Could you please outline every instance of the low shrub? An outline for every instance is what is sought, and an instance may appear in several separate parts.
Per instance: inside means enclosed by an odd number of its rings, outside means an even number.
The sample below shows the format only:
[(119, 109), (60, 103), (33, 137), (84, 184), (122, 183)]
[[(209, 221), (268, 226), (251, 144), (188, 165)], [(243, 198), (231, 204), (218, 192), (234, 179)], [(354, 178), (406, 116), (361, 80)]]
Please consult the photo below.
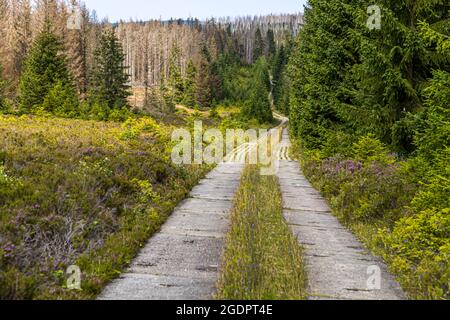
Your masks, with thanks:
[(392, 230), (380, 230), (378, 241), (385, 251), (385, 258), (390, 261), (394, 271), (399, 274), (404, 284), (420, 298), (435, 299), (450, 299), (450, 263), (450, 165), (450, 148), (447, 148), (444, 152), (438, 155), (436, 160), (428, 170), (428, 175), (422, 183), (420, 188), (408, 207), (405, 208), (405, 216), (396, 222)]

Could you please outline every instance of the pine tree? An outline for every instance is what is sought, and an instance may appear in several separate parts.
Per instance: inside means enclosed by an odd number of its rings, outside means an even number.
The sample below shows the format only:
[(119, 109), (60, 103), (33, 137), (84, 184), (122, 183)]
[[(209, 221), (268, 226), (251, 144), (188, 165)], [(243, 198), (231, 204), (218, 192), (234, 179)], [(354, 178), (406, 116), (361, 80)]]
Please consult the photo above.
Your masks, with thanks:
[[(435, 158), (447, 148), (450, 144), (450, 72), (450, 68), (446, 68), (441, 70), (434, 70), (433, 77), (422, 92), (425, 108), (418, 113), (413, 119), (412, 124), (414, 128), (414, 135), (413, 139), (419, 155), (432, 162), (435, 162)], [(445, 34), (445, 30), (438, 28), (443, 25), (438, 23), (431, 27), (429, 23), (423, 22), (420, 25), (420, 34), (429, 46), (436, 48), (436, 52), (441, 59), (446, 60), (450, 63), (450, 37)], [(450, 28), (446, 33), (450, 32)]]
[(291, 82), (290, 112), (291, 124), (291, 133), (302, 138), (302, 143), (309, 148), (318, 148), (328, 139), (330, 131), (344, 128), (346, 111), (355, 106), (347, 107), (354, 102), (354, 83), (350, 80), (351, 66), (355, 64), (357, 46), (348, 38), (355, 26), (352, 18), (356, 10), (368, 7), (351, 0), (310, 0), (304, 16), (305, 23), (296, 41), (295, 48), (290, 58), (289, 75)]
[[(352, 81), (358, 83), (355, 99), (355, 104), (359, 105), (358, 112), (348, 112), (352, 110), (343, 110), (347, 120), (353, 122), (358, 121), (358, 127), (365, 132), (373, 132), (386, 143), (392, 144), (400, 152), (412, 152), (414, 149), (411, 132), (415, 129), (410, 127), (404, 120), (408, 113), (415, 113), (423, 108), (423, 102), (420, 96), (421, 89), (432, 75), (432, 69), (448, 68), (448, 63), (431, 52), (427, 53), (427, 49), (418, 32), (420, 21), (438, 25), (448, 20), (449, 4), (445, 5), (440, 1), (418, 1), (401, 0), (397, 1), (384, 1), (382, 8), (383, 19), (381, 30), (373, 30), (363, 27), (356, 30), (356, 40), (360, 43), (358, 53), (360, 63), (355, 65)], [(357, 14), (356, 22), (362, 25), (366, 17)]]
[(190, 60), (187, 67), (186, 74), (185, 85), (184, 104), (190, 107), (194, 107), (197, 104), (196, 99), (197, 85), (196, 81), (197, 75), (197, 69), (193, 61), (191, 60)]
[(262, 57), (265, 51), (265, 45), (260, 28), (258, 28), (255, 33), (255, 37), (253, 53), (253, 61), (255, 61), (255, 62), (261, 57)]
[(100, 37), (99, 42), (94, 54), (94, 62), (90, 85), (90, 100), (105, 105), (110, 109), (129, 107), (127, 98), (130, 94), (129, 77), (127, 73), (127, 68), (124, 64), (124, 55), (121, 44), (113, 30), (108, 29), (104, 31)]
[[(61, 53), (62, 49), (61, 43), (51, 30), (51, 25), (49, 21), (46, 21), (43, 30), (39, 35), (33, 45), (26, 59), (23, 73), (20, 80), (20, 111), (26, 113), (33, 112), (42, 107), (42, 104), (45, 98), (56, 84), (58, 83), (68, 88), (72, 87), (72, 81), (67, 68), (66, 57)], [(50, 112), (52, 110), (45, 110)]]
[(76, 93), (74, 88), (58, 80), (50, 90), (44, 99), (41, 106), (41, 110), (62, 117), (66, 117), (71, 118), (79, 116), (79, 104)]
[(420, 23), (426, 23), (447, 35), (448, 15), (449, 5), (439, 0), (423, 1), (400, 0), (396, 1), (385, 0), (380, 3), (382, 14), (381, 29), (372, 29), (367, 27), (367, 10), (368, 2), (363, 0), (311, 0), (305, 11), (305, 27), (300, 31), (295, 50), (290, 58), (289, 75), (291, 82), (291, 132), (301, 137), (305, 146), (311, 148), (319, 148), (339, 131), (352, 136), (374, 134), (384, 142), (390, 144), (401, 153), (414, 151), (413, 140), (414, 122), (408, 120), (409, 115), (415, 114), (424, 107), (421, 91), (431, 77), (433, 69), (449, 69), (449, 60), (429, 49), (420, 36)]
[(214, 61), (211, 66), (210, 68), (209, 79), (210, 89), (212, 94), (212, 98), (213, 102), (217, 102), (223, 100), (224, 96), (223, 87), (223, 76), (220, 71), (219, 66), (217, 61)]

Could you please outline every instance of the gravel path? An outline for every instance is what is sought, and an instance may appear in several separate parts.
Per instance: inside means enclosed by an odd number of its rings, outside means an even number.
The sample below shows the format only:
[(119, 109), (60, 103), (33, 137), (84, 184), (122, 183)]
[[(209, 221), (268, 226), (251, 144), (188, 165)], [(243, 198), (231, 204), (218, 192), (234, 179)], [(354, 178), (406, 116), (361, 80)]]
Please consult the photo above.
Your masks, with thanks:
[[(326, 202), (304, 177), (297, 162), (286, 160), (281, 160), (278, 175), (284, 202), (284, 215), (292, 230), (298, 238), (305, 251), (306, 268), (308, 276), (308, 290), (310, 299), (398, 300), (407, 298), (399, 285), (387, 271), (386, 265), (367, 251), (351, 232), (344, 228), (332, 214), (330, 209)], [(282, 144), (286, 146), (290, 144), (287, 130), (284, 130)]]

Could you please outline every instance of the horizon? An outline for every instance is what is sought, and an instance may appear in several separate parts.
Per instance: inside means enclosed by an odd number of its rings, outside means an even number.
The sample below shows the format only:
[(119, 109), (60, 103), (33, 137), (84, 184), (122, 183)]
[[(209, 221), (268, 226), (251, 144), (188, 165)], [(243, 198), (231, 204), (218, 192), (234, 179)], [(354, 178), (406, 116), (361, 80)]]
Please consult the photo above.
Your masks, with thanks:
[(232, 0), (212, 4), (207, 0), (190, 0), (189, 2), (181, 0), (167, 0), (163, 3), (150, 0), (128, 0), (126, 8), (121, 7), (121, 0), (83, 0), (85, 4), (90, 11), (94, 11), (100, 20), (106, 19), (112, 23), (122, 21), (139, 21), (160, 20), (167, 21), (172, 19), (176, 20), (180, 19), (185, 20), (192, 18), (204, 21), (211, 19), (247, 17), (278, 15), (302, 14), (306, 0), (284, 0), (282, 4), (267, 0), (248, 0), (243, 3), (239, 0)]

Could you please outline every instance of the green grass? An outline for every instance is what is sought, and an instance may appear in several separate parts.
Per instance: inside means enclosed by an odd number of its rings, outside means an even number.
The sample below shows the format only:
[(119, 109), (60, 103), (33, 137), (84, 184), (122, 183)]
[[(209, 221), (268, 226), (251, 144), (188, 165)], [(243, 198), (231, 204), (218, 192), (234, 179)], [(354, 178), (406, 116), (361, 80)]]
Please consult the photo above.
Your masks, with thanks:
[(231, 218), (231, 228), (228, 235), (219, 284), (217, 299), (236, 300), (293, 300), (305, 298), (305, 287), (306, 279), (303, 267), (302, 250), (285, 221), (282, 212), (282, 198), (276, 177), (270, 176), (260, 176), (258, 168), (254, 166), (248, 166), (243, 175), (240, 188), (237, 194)]
[[(118, 276), (131, 261), (150, 236), (157, 231), (176, 205), (210, 168), (205, 166), (176, 166), (172, 164), (169, 153), (171, 128), (150, 119), (133, 120), (125, 124), (38, 117), (28, 117), (0, 116), (0, 299), (93, 299), (109, 281)], [(81, 291), (70, 291), (65, 288), (67, 277), (66, 270), (69, 265), (78, 265), (82, 271)]]

